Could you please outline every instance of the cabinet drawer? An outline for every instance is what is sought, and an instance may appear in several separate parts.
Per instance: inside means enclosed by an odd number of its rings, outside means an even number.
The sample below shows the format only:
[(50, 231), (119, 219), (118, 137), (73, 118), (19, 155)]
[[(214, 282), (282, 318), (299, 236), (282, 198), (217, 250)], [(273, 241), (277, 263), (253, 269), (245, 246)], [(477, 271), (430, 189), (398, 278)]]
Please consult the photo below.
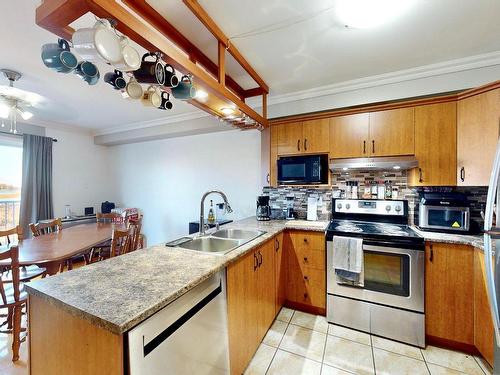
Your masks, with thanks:
[(324, 270), (319, 270), (308, 267), (304, 267), (302, 270), (298, 269), (295, 270), (296, 272), (291, 273), (288, 282), (288, 290), (287, 297), (290, 301), (322, 308), (325, 308), (326, 296), (326, 274)]
[(290, 261), (296, 263), (300, 269), (310, 268), (324, 271), (326, 269), (325, 264), (325, 251), (312, 250), (306, 249), (295, 249), (290, 255)]
[(325, 251), (326, 244), (325, 239), (325, 234), (322, 232), (298, 231), (290, 232), (290, 236), (293, 247), (297, 250), (306, 251), (316, 250), (317, 251)]

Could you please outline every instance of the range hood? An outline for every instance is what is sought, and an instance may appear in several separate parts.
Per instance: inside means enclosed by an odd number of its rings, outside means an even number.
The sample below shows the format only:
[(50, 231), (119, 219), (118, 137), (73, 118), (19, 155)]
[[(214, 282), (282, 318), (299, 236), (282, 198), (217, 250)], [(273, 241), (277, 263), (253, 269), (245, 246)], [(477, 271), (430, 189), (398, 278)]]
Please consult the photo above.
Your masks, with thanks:
[(405, 170), (417, 167), (418, 165), (418, 160), (413, 156), (399, 156), (395, 157), (384, 157), (360, 158), (330, 159), (330, 170), (335, 172), (353, 170), (359, 171), (370, 170)]

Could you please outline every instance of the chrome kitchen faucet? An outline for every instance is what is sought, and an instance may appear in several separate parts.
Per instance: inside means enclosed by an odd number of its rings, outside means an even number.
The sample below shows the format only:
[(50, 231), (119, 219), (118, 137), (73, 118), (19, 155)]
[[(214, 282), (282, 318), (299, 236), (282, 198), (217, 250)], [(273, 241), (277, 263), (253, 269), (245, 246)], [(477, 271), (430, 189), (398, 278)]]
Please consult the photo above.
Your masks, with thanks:
[(204, 193), (201, 199), (200, 208), (200, 215), (199, 234), (200, 236), (205, 235), (205, 230), (206, 228), (204, 218), (204, 204), (205, 198), (209, 195), (213, 193), (217, 193), (218, 194), (223, 198), (225, 206), (225, 210), (227, 214), (228, 213), (234, 212), (233, 211), (229, 203), (226, 195), (222, 191), (216, 190), (211, 190), (213, 191), (208, 191)]

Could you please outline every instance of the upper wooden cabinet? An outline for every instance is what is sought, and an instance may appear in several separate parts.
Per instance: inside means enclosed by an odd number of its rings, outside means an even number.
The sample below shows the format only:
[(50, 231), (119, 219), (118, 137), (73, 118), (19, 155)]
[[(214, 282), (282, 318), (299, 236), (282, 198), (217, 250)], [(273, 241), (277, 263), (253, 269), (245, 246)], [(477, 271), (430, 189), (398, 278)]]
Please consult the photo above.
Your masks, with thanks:
[(489, 180), (499, 134), (500, 122), (500, 89), (489, 91), (463, 99), (458, 101), (457, 132), (457, 184), (460, 186), (488, 186)]
[(297, 154), (312, 153), (327, 153), (329, 150), (329, 130), (328, 119), (320, 119), (318, 120), (310, 120), (302, 122), (297, 122), (279, 125), (275, 126), (277, 135), (277, 154), (280, 155)]
[(270, 169), (269, 167), (270, 175), (270, 179), (269, 184), (272, 186), (277, 186), (277, 170), (278, 148), (278, 137), (280, 130), (280, 125), (276, 126), (271, 126), (270, 129)]
[(336, 158), (364, 157), (385, 156), (412, 155), (415, 153), (414, 147), (414, 107), (368, 113), (356, 114), (344, 116), (334, 117), (330, 119), (330, 158)]
[(356, 114), (344, 116), (334, 117), (330, 119), (330, 158), (344, 158), (368, 156), (367, 141), (369, 137), (369, 113), (362, 113), (360, 114)]
[(414, 108), (410, 107), (369, 113), (369, 146), (370, 156), (389, 156), (410, 155), (414, 155)]
[(452, 186), (456, 185), (456, 102), (449, 102), (415, 107), (415, 155), (419, 163), (419, 167), (411, 170), (408, 175), (409, 185), (416, 186)]

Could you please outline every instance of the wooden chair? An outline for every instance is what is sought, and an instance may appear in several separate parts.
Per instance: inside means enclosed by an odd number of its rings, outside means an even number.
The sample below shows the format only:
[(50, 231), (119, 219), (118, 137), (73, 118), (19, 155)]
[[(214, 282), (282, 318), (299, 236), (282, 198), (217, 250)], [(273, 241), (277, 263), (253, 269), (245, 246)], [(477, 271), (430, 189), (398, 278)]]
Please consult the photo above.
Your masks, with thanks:
[(130, 251), (134, 251), (142, 247), (141, 235), (142, 223), (142, 216), (138, 217), (140, 218), (134, 220), (130, 220), (128, 224), (128, 228), (132, 230), (132, 241), (130, 249)]
[(13, 355), (11, 360), (16, 362), (19, 358), (19, 349), (21, 342), (21, 322), (22, 310), (27, 301), (27, 294), (24, 290), (24, 286), (20, 281), (19, 251), (17, 246), (12, 246), (7, 250), (0, 253), (0, 260), (11, 259), (10, 268), (12, 271), (12, 283), (7, 284), (0, 280), (0, 308), (6, 308), (11, 312), (13, 341), (12, 346)]
[(46, 221), (39, 222), (35, 224), (31, 223), (29, 225), (30, 228), (34, 237), (38, 237), (38, 236), (50, 233), (57, 232), (62, 230), (62, 222), (60, 218), (55, 218), (57, 219), (53, 219)]
[(98, 255), (97, 260), (98, 261), (128, 253), (131, 249), (133, 238), (133, 228), (128, 228), (130, 229), (124, 230), (114, 229), (112, 235), (111, 244), (109, 249), (101, 249)]
[[(20, 282), (27, 282), (37, 277), (45, 275), (46, 269), (34, 265), (24, 266), (20, 268)], [(0, 231), (0, 238), (6, 238), (6, 244), (11, 246), (11, 237), (16, 235), (18, 243), (22, 241), (24, 237), (23, 231), (20, 225), (17, 225), (16, 227), (6, 230)], [(13, 282), (11, 269), (7, 269), (0, 273), (0, 280), (5, 283), (9, 283)]]
[(124, 217), (120, 214), (111, 212), (112, 213), (97, 213), (96, 215), (96, 219), (97, 223), (113, 223), (117, 224), (124, 223), (125, 221)]

